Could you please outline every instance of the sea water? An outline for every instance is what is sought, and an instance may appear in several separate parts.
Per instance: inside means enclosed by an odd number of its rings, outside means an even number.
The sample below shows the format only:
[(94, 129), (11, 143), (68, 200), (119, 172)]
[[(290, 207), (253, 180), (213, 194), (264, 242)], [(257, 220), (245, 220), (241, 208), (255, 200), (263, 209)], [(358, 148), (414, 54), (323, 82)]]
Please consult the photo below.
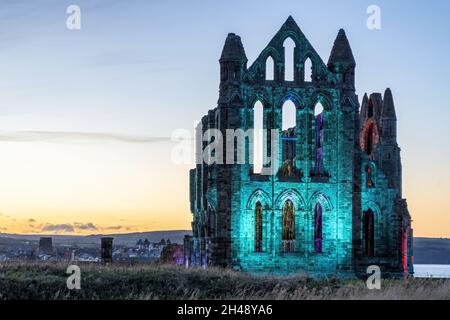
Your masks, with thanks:
[(450, 278), (450, 265), (443, 265), (423, 264), (414, 264), (414, 277), (419, 278)]

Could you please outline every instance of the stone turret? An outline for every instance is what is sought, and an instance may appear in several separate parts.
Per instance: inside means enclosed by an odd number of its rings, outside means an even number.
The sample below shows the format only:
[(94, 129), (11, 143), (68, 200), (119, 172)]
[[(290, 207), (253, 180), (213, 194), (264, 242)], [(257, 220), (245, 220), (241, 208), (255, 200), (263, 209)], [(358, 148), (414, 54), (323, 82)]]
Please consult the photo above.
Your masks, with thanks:
[(397, 120), (394, 103), (391, 90), (387, 88), (384, 94), (383, 103), (380, 118), (381, 135), (380, 137), (383, 143), (397, 144), (396, 143)]
[(226, 39), (219, 62), (240, 62), (244, 61), (247, 62), (247, 60), (245, 52), (240, 36), (233, 33), (229, 33)]
[(233, 94), (236, 89), (238, 89), (244, 73), (248, 59), (247, 59), (243, 45), (239, 36), (233, 33), (229, 33), (226, 39), (219, 62), (220, 64), (220, 93), (219, 104), (223, 103), (228, 98)]
[(365, 124), (364, 123), (367, 117), (368, 109), (368, 101), (369, 101), (367, 93), (365, 93), (363, 97), (362, 104), (361, 102), (360, 120), (360, 124), (361, 126)]
[(344, 89), (355, 90), (355, 70), (356, 64), (349, 42), (343, 29), (340, 29), (334, 43), (329, 59), (328, 64), (328, 68), (337, 75), (342, 83)]
[(381, 111), (383, 103), (383, 99), (381, 93), (374, 93), (370, 94), (369, 99), (369, 105), (368, 114), (370, 117), (374, 117), (377, 124), (378, 126), (381, 113)]
[(391, 90), (387, 88), (384, 94), (379, 123), (380, 131), (380, 154), (381, 166), (387, 177), (389, 182), (389, 185), (398, 189), (401, 195), (401, 172), (400, 149), (397, 143), (397, 120), (393, 98)]

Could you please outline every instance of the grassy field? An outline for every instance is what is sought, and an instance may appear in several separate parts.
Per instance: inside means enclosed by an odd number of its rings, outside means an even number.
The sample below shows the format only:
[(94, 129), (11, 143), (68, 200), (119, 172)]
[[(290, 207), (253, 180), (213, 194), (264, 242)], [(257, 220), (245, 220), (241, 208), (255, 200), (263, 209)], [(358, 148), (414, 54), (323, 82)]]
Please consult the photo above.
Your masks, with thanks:
[(382, 290), (368, 290), (364, 281), (343, 281), (334, 279), (314, 280), (301, 276), (280, 277), (254, 276), (222, 269), (194, 270), (186, 270), (180, 267), (160, 265), (119, 266), (81, 265), (81, 290), (68, 290), (66, 286), (66, 265), (59, 263), (0, 263), (0, 299), (195, 299), (390, 299), (450, 299), (450, 279), (428, 279), (382, 280)]

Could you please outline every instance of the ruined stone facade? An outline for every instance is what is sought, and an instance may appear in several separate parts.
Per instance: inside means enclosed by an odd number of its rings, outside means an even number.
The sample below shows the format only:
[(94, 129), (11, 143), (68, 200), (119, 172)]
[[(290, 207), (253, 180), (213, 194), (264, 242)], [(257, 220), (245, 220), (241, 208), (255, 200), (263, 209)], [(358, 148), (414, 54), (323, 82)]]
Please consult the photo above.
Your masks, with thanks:
[[(374, 93), (363, 98), (361, 108), (355, 90), (355, 61), (344, 30), (339, 31), (326, 66), (293, 19), (289, 18), (251, 66), (247, 68), (247, 59), (240, 37), (231, 33), (227, 37), (220, 60), (220, 93), (217, 107), (209, 111), (197, 128), (197, 157), (202, 159), (202, 150), (212, 141), (202, 141), (201, 137), (211, 129), (219, 129), (225, 137), (226, 129), (253, 129), (256, 102), (263, 105), (262, 122), (264, 129), (280, 129), (279, 143), (271, 143), (271, 131), (265, 132), (263, 147), (264, 167), (274, 153), (278, 153), (280, 161), (271, 175), (255, 172), (252, 157), (254, 141), (250, 135), (232, 141), (233, 155), (236, 150), (244, 150), (245, 162), (231, 164), (224, 160), (209, 165), (200, 160), (190, 174), (190, 197), (193, 235), (185, 238), (185, 266), (225, 266), (244, 271), (284, 274), (302, 272), (315, 276), (359, 277), (365, 275), (368, 265), (379, 265), (383, 276), (400, 276), (413, 273), (411, 220), (402, 191), (400, 150), (396, 140), (396, 115), (391, 90), (387, 89), (384, 94)], [(295, 103), (295, 127), (282, 131), (282, 119), (283, 105), (288, 101)], [(293, 55), (293, 80), (287, 81), (285, 76), (286, 56), (284, 44), (286, 39), (291, 39), (295, 44)], [(270, 58), (273, 62), (273, 71), (266, 70)], [(317, 105), (321, 105), (324, 111), (316, 112)], [(304, 67), (309, 59), (312, 68)]]

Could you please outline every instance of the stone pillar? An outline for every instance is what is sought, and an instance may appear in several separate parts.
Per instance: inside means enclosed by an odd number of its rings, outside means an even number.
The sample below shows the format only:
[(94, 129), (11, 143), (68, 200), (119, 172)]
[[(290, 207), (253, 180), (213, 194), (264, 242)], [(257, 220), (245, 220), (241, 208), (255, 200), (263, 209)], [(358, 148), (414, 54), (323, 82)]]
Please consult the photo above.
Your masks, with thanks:
[(112, 262), (112, 252), (113, 238), (111, 237), (102, 237), (101, 240), (101, 259), (103, 264), (113, 263)]
[(278, 255), (281, 251), (281, 247), (282, 237), (281, 232), (282, 234), (282, 209), (274, 208), (273, 221), (273, 227), (274, 225), (272, 238), (273, 240), (273, 244), (272, 251), (274, 255)]
[(271, 123), (272, 112), (271, 108), (265, 106), (263, 110), (263, 149), (263, 167), (267, 165), (269, 161), (270, 141), (270, 130), (272, 126)]
[(297, 140), (295, 146), (295, 167), (302, 170), (304, 173), (306, 169), (301, 166), (306, 162), (301, 160), (305, 157), (304, 156), (303, 152), (304, 152), (303, 148), (305, 141), (306, 137), (305, 133), (306, 131), (304, 128), (304, 120), (303, 116), (304, 114), (299, 107), (296, 106), (296, 136)]
[(314, 138), (315, 138), (314, 132), (315, 128), (315, 123), (314, 111), (310, 108), (306, 108), (304, 115), (305, 119), (306, 128), (305, 139), (305, 146), (304, 150), (305, 164), (306, 171), (304, 173), (306, 183), (311, 181), (310, 174), (313, 167), (314, 161), (314, 153), (315, 149), (314, 148), (315, 142)]
[(185, 267), (188, 268), (190, 267), (190, 263), (191, 245), (192, 237), (187, 235), (184, 238), (184, 257)]
[[(274, 126), (273, 128), (278, 130), (278, 147), (276, 151), (278, 155), (278, 164), (277, 168), (274, 168), (275, 170), (274, 174), (277, 174), (283, 164), (283, 150), (282, 129), (282, 108), (278, 108), (274, 109)], [(273, 154), (272, 157), (273, 159)]]

